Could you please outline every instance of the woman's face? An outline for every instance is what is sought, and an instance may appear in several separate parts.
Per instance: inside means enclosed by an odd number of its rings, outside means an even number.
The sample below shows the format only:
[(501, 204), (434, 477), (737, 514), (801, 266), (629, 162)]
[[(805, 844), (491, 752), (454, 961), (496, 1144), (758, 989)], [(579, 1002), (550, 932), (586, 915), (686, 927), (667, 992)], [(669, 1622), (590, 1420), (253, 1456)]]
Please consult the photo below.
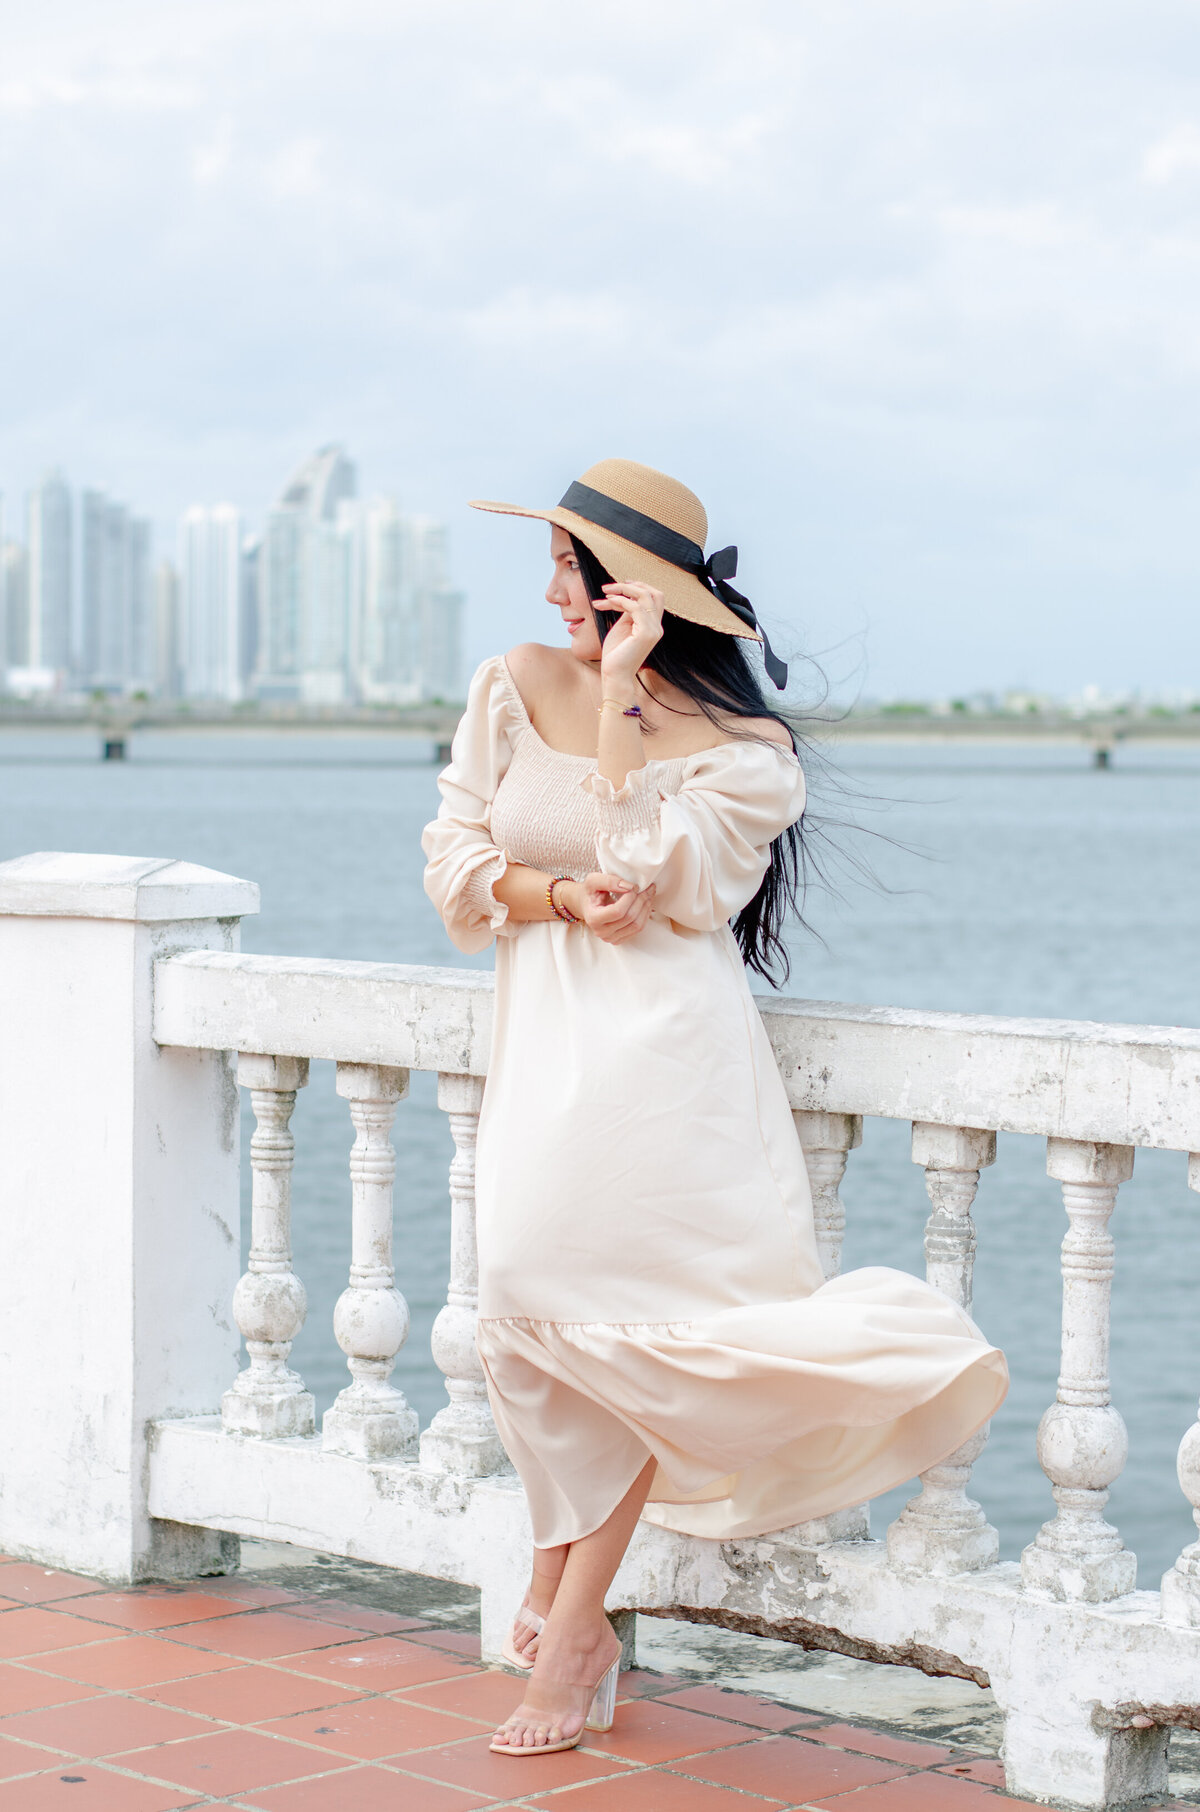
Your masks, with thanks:
[(583, 662), (598, 662), (601, 656), (601, 644), (582, 574), (568, 533), (558, 525), (552, 525), (551, 550), (553, 573), (545, 595), (548, 602), (560, 611), (563, 624), (567, 631), (571, 653)]

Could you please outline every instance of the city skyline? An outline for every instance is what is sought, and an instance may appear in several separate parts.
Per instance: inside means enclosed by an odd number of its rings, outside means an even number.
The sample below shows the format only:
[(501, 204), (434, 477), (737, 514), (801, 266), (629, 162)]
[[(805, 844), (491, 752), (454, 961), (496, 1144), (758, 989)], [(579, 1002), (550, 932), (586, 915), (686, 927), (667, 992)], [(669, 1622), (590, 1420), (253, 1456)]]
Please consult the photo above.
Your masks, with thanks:
[(21, 695), (92, 692), (311, 703), (401, 703), (460, 695), (465, 683), (462, 656), (463, 594), (451, 583), (446, 525), (402, 510), (396, 499), (377, 493), (358, 498), (356, 469), (340, 443), (329, 443), (300, 461), (254, 528), (233, 502), (191, 503), (180, 513), (170, 551), (154, 550), (150, 522), (94, 485), (79, 486), (77, 503), (61, 467), (46, 471), (25, 498), (25, 540), (17, 539), (13, 508), (0, 497), (0, 687)]

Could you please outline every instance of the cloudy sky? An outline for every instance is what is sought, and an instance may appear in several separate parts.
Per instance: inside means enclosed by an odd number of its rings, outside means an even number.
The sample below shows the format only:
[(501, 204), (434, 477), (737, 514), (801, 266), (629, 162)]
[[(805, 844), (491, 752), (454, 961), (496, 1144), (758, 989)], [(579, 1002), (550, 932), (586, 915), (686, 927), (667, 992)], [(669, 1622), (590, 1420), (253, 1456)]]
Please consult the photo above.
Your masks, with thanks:
[(549, 634), (541, 528), (470, 513), (470, 495), (549, 503), (592, 459), (618, 453), (669, 469), (701, 494), (716, 542), (741, 544), (741, 582), (782, 644), (815, 650), (874, 695), (958, 693), (985, 686), (1200, 686), (1200, 8), (1178, 0), (505, 0), (42, 0), (6, 10), (0, 66), (0, 485), (19, 524), (25, 487), (51, 461), (151, 513), (164, 550), (187, 503), (233, 498), (253, 521), (308, 449), (337, 438), (359, 462), (361, 484), (452, 522), (456, 573), (470, 593), (470, 656)]

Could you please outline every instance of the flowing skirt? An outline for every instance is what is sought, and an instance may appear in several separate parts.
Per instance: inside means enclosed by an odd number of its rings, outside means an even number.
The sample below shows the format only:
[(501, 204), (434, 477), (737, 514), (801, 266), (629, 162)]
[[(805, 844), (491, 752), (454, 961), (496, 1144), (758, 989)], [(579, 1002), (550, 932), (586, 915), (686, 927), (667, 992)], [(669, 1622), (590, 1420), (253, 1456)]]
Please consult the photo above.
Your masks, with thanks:
[(479, 1349), (498, 1430), (525, 1486), (538, 1547), (576, 1540), (602, 1525), (651, 1457), (657, 1462), (644, 1518), (675, 1530), (717, 1539), (768, 1533), (872, 1498), (944, 1459), (992, 1416), (1007, 1392), (1006, 1362), (959, 1307), (910, 1274), (875, 1266), (824, 1282), (816, 1250), (808, 1176), (781, 1078), (730, 931), (691, 933), (655, 919), (637, 939), (614, 948), (559, 923), (531, 924), (498, 943), (495, 1024), (478, 1148), (480, 1294)]

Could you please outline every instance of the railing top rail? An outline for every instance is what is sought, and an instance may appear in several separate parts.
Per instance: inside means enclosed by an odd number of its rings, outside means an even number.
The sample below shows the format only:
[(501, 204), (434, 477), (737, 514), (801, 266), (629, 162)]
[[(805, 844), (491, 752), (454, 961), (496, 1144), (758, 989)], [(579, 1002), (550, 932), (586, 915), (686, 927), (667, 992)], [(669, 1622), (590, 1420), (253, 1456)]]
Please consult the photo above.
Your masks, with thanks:
[[(1178, 1150), (1200, 1150), (1200, 1029), (963, 1014), (813, 1001), (768, 995), (756, 997), (794, 1107)], [(155, 1036), (159, 1044), (356, 1061), (475, 1075), (486, 1074), (494, 978), (487, 972), (445, 967), (196, 952), (163, 960), (156, 967)]]

